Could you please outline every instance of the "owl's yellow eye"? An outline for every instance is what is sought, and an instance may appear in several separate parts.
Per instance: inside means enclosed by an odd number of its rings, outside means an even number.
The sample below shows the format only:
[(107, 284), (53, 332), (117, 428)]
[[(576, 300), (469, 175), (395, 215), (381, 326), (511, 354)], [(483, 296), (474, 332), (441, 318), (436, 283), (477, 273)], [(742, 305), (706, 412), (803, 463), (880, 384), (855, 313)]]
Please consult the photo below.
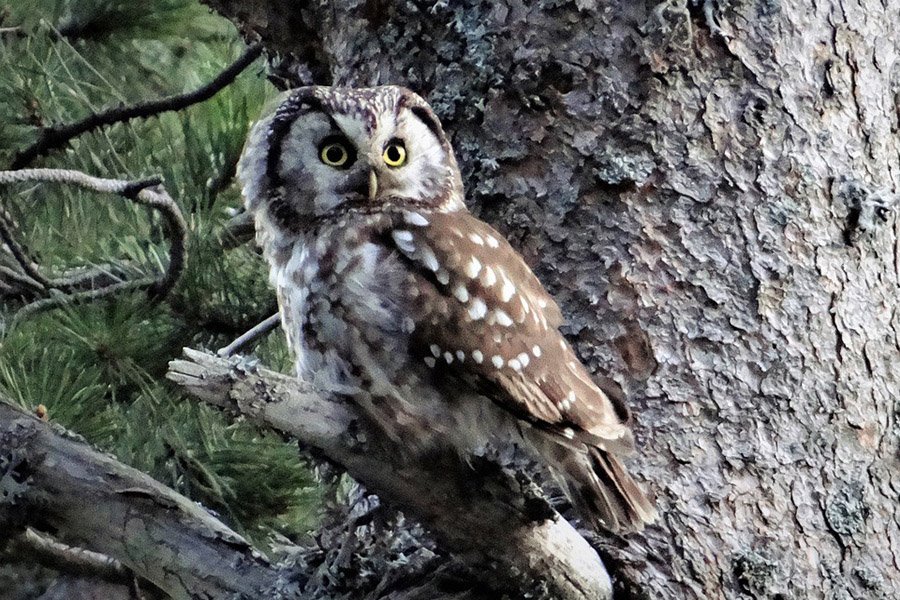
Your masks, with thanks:
[(340, 142), (332, 142), (322, 145), (320, 151), (320, 158), (324, 164), (334, 167), (340, 167), (347, 166), (351, 156), (346, 145)]
[(407, 156), (405, 148), (402, 142), (398, 141), (390, 141), (383, 151), (383, 161), (390, 167), (401, 167), (406, 161)]

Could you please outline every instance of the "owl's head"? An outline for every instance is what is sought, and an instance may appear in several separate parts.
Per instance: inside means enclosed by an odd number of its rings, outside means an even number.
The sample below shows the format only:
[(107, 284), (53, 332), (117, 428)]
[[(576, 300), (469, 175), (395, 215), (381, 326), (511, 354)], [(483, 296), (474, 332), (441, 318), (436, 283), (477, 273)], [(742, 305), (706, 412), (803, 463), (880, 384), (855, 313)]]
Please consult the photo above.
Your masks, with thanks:
[(288, 224), (326, 215), (346, 204), (361, 205), (390, 203), (440, 211), (464, 209), (462, 184), (452, 149), (436, 115), (421, 97), (403, 87), (345, 88), (313, 86), (292, 90), (280, 96), (274, 111), (254, 126), (238, 166), (238, 176), (243, 188), (248, 209), (255, 212), (264, 211), (276, 222)]

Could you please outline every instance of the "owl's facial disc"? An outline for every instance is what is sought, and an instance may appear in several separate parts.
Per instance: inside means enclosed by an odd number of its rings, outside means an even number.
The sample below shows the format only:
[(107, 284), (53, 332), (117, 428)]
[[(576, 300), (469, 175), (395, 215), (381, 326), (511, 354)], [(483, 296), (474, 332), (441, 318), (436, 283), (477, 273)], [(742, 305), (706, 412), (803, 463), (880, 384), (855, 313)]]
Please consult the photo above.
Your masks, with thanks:
[(271, 116), (255, 126), (241, 159), (238, 172), (250, 210), (258, 210), (261, 206), (279, 222), (302, 221), (333, 213), (349, 203), (394, 204), (412, 203), (417, 207), (445, 211), (464, 210), (462, 182), (450, 145), (435, 115), (421, 98), (408, 90), (394, 86), (355, 89), (319, 87), (299, 88), (285, 95)]
[(446, 189), (452, 178), (451, 166), (452, 162), (444, 145), (431, 129), (413, 111), (401, 106), (394, 109), (375, 113), (368, 110), (333, 114), (333, 121), (356, 147), (360, 160), (368, 170), (366, 197), (373, 202), (390, 200), (427, 200), (446, 196), (450, 190)]

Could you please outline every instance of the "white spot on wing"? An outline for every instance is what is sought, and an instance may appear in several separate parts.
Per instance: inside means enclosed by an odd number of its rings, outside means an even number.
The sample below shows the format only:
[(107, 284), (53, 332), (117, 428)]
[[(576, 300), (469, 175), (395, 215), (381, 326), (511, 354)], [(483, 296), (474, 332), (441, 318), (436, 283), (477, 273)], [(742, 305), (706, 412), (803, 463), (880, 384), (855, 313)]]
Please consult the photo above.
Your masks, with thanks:
[(501, 300), (504, 302), (509, 302), (509, 301), (515, 293), (516, 289), (512, 282), (504, 276), (503, 278), (504, 280), (503, 285), (501, 289)]
[(420, 252), (420, 258), (422, 262), (426, 267), (432, 271), (438, 271), (440, 267), (436, 256), (431, 248), (425, 245)]
[(435, 277), (441, 284), (446, 285), (449, 283), (449, 273), (444, 269), (439, 269), (436, 273)]
[(485, 239), (486, 239), (487, 245), (492, 248), (497, 248), (499, 247), (499, 243), (497, 239), (493, 236), (491, 235), (487, 235)]
[(469, 294), (467, 289), (464, 285), (460, 284), (454, 288), (453, 293), (454, 295), (460, 302), (465, 303), (469, 300)]
[(439, 346), (435, 344), (431, 344), (430, 346), (430, 350), (434, 357), (439, 357), (441, 353)]
[(469, 259), (471, 260), (465, 265), (465, 272), (469, 277), (473, 279), (477, 277), (482, 267), (481, 262), (474, 256)]
[(456, 356), (459, 361), (462, 362), (465, 360), (465, 353), (461, 350), (457, 350), (456, 352)]
[(451, 364), (453, 362), (454, 358), (452, 353), (448, 351), (443, 353), (444, 358), (447, 363), (447, 364)]
[(435, 358), (431, 357), (426, 357), (425, 356), (424, 361), (428, 367), (433, 368), (434, 368), (436, 363)]
[(405, 254), (409, 255), (415, 253), (415, 245), (413, 242), (413, 235), (410, 231), (404, 230), (396, 230), (392, 232), (392, 238), (397, 245)]
[(496, 275), (494, 271), (491, 267), (486, 267), (482, 278), (482, 282), (485, 287), (491, 287), (496, 283), (497, 279)]
[(530, 361), (530, 358), (528, 354), (524, 352), (521, 352), (517, 357), (518, 361), (520, 362), (523, 367), (527, 367)]
[(472, 353), (472, 357), (474, 361), (478, 364), (481, 364), (483, 361), (483, 355), (481, 351), (479, 350), (474, 350)]
[(513, 326), (513, 321), (505, 311), (499, 309), (494, 311), (496, 322), (505, 327)]
[(484, 301), (480, 298), (474, 298), (468, 310), (469, 316), (474, 320), (478, 320), (484, 318), (487, 312), (487, 307)]
[(421, 214), (416, 212), (408, 211), (404, 213), (404, 220), (408, 223), (414, 225), (421, 226), (425, 226), (429, 225), (429, 221)]
[(482, 237), (476, 233), (470, 233), (469, 235), (469, 239), (475, 244), (480, 246), (484, 244), (484, 241)]
[(540, 357), (542, 353), (541, 348), (539, 345), (534, 345), (532, 349), (532, 352), (535, 357)]
[(494, 355), (491, 360), (493, 365), (498, 369), (502, 368), (504, 364), (504, 361), (502, 357), (498, 355)]
[(508, 363), (509, 367), (516, 371), (520, 371), (522, 366), (518, 359), (512, 359), (508, 361)]
[(575, 395), (574, 391), (570, 390), (567, 395), (566, 399), (568, 403), (572, 404), (575, 403), (576, 399), (576, 395)]

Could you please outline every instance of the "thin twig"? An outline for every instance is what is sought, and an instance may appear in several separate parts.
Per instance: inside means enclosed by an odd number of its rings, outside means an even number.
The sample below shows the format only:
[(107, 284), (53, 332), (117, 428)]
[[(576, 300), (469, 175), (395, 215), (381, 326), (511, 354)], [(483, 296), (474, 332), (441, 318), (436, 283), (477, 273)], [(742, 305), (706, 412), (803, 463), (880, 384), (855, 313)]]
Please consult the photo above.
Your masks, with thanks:
[(100, 288), (67, 293), (53, 290), (53, 295), (31, 302), (16, 311), (12, 324), (13, 328), (19, 323), (36, 314), (67, 304), (74, 304), (91, 301), (95, 301), (122, 291), (146, 289), (153, 288), (159, 281), (154, 278), (142, 278), (133, 280), (116, 283)]
[(242, 210), (230, 218), (226, 224), (220, 237), (221, 243), (225, 249), (234, 249), (252, 240), (255, 233), (255, 226), (253, 216), (248, 212)]
[[(101, 288), (73, 291), (70, 286), (59, 290), (59, 294), (43, 298), (24, 307), (16, 316), (16, 321), (20, 321), (24, 316), (65, 303), (97, 299), (125, 289), (148, 288), (156, 300), (164, 298), (177, 282), (184, 268), (188, 230), (185, 220), (178, 206), (162, 186), (159, 177), (136, 181), (98, 178), (75, 170), (57, 169), (24, 169), (15, 171), (0, 171), (0, 185), (21, 182), (38, 181), (70, 184), (101, 193), (116, 194), (153, 209), (161, 214), (166, 224), (170, 240), (170, 250), (169, 263), (159, 278), (116, 282)], [(48, 290), (53, 290), (55, 286), (45, 279)], [(71, 282), (61, 281), (65, 285)]]
[(28, 528), (22, 534), (14, 538), (6, 552), (7, 556), (20, 558), (27, 557), (35, 560), (39, 563), (55, 570), (75, 575), (96, 577), (108, 582), (129, 584), (133, 577), (129, 569), (116, 560), (105, 555), (85, 549), (66, 545)]
[(207, 84), (191, 92), (174, 95), (159, 99), (127, 106), (118, 106), (99, 113), (94, 113), (79, 121), (69, 124), (55, 125), (42, 129), (36, 141), (31, 145), (17, 153), (11, 165), (11, 169), (20, 169), (28, 165), (36, 158), (46, 154), (51, 150), (62, 147), (75, 137), (98, 128), (128, 121), (137, 118), (146, 118), (167, 112), (180, 110), (209, 99), (234, 81), (262, 52), (262, 45), (256, 44), (249, 47), (244, 54)]
[[(16, 271), (6, 266), (0, 265), (0, 277), (6, 280), (11, 280), (34, 293), (44, 293), (47, 288), (27, 275)], [(26, 290), (20, 290), (24, 292)]]
[(24, 275), (26, 275), (43, 289), (49, 287), (49, 282), (39, 271), (36, 265), (32, 262), (24, 248), (15, 239), (12, 233), (12, 227), (7, 214), (5, 210), (0, 209), (0, 239), (9, 250), (11, 254), (19, 265)]
[(50, 282), (53, 288), (69, 292), (90, 289), (94, 289), (125, 281), (128, 276), (128, 270), (122, 265), (109, 263), (90, 267), (79, 267), (65, 272), (59, 277), (54, 278)]
[(217, 355), (224, 358), (232, 356), (254, 341), (270, 332), (278, 326), (280, 322), (280, 315), (275, 313), (246, 332), (229, 344), (217, 351)]

